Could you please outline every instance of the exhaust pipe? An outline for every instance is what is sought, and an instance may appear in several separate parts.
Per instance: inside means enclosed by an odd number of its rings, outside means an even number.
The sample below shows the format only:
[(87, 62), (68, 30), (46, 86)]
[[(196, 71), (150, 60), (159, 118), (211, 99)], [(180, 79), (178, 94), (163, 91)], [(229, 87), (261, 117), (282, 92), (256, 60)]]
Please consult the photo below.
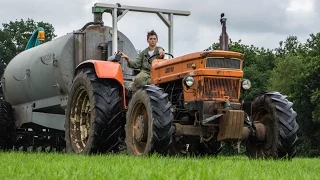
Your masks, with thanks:
[(229, 38), (227, 33), (226, 30), (226, 23), (227, 19), (224, 17), (224, 13), (222, 13), (221, 16), (220, 23), (221, 21), (222, 28), (222, 32), (220, 36), (220, 49), (226, 51), (228, 51), (228, 42)]

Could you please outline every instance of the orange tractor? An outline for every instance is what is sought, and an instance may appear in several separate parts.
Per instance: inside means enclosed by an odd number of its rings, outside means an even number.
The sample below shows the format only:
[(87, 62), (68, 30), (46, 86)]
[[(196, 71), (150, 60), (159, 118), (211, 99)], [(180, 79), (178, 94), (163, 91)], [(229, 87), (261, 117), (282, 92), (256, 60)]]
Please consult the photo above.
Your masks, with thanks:
[[(94, 21), (86, 24), (83, 28), (22, 52), (12, 59), (8, 65), (1, 80), (4, 98), (0, 101), (0, 149), (18, 148), (22, 150), (27, 149), (65, 149), (69, 152), (85, 154), (99, 152), (116, 152), (125, 149), (131, 154), (138, 156), (157, 152), (163, 154), (218, 154), (222, 147), (221, 141), (245, 142), (247, 152), (250, 157), (293, 157), (296, 152), (298, 125), (296, 121), (296, 114), (287, 98), (278, 92), (263, 93), (250, 102), (244, 103), (240, 96), (251, 87), (250, 81), (243, 78), (244, 74), (243, 70), (244, 54), (228, 51), (228, 36), (226, 32), (226, 18), (221, 17), (222, 31), (220, 39), (221, 50), (195, 52), (175, 58), (170, 54), (173, 48), (173, 15), (189, 16), (189, 12), (181, 11), (97, 3), (93, 7)], [(132, 93), (129, 88), (136, 71), (129, 68), (118, 52), (118, 48), (133, 58), (138, 53), (128, 38), (117, 30), (117, 22), (129, 11), (156, 13), (169, 28), (169, 59), (156, 59), (149, 62), (151, 73), (151, 83)], [(104, 12), (111, 13), (113, 18), (112, 28), (103, 25), (102, 16)]]
[[(240, 99), (240, 95), (250, 88), (252, 83), (247, 79), (243, 79), (243, 70), (244, 54), (228, 51), (228, 36), (226, 32), (226, 18), (221, 15), (222, 33), (220, 37), (221, 50), (205, 51), (197, 52), (169, 59), (157, 59), (150, 62), (151, 68), (151, 79), (152, 83), (134, 92), (133, 96), (127, 95), (120, 64), (116, 59), (112, 62), (100, 61), (84, 61), (76, 68), (76, 73), (70, 93), (67, 108), (66, 132), (67, 150), (85, 153), (102, 150), (109, 151), (117, 151), (125, 146), (129, 153), (136, 156), (149, 154), (155, 152), (163, 154), (217, 154), (222, 148), (221, 141), (228, 141), (235, 142), (244, 141), (249, 157), (270, 157), (274, 158), (287, 156), (293, 157), (296, 151), (297, 133), (299, 127), (296, 121), (296, 113), (292, 108), (292, 103), (287, 100), (285, 96), (277, 92), (264, 93), (255, 98), (253, 102), (245, 103)], [(86, 123), (89, 128), (89, 138), (85, 141), (81, 140), (82, 132), (82, 123)], [(88, 117), (91, 121), (82, 121)], [(119, 53), (114, 57), (119, 59)], [(90, 113), (83, 113), (82, 111), (90, 111)]]

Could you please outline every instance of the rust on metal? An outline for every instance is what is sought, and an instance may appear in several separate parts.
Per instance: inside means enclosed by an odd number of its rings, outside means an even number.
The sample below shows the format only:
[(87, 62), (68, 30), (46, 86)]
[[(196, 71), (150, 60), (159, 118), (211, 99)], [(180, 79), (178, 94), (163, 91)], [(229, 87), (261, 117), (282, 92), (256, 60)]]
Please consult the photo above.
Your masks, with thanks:
[[(84, 39), (85, 37), (84, 42), (86, 42), (86, 44), (92, 43), (96, 44), (96, 46), (95, 48), (91, 48), (85, 47), (85, 52), (82, 53), (85, 53), (86, 58), (90, 57), (90, 59), (101, 60), (105, 60), (104, 54), (102, 49), (98, 47), (100, 44), (104, 44), (106, 45), (106, 36), (105, 32), (107, 32), (108, 28), (106, 27), (102, 27), (99, 25), (90, 25), (92, 26), (88, 26), (83, 32), (85, 33)], [(97, 35), (98, 33), (98, 37)], [(104, 47), (106, 48), (108, 47)]]
[(248, 127), (243, 127), (242, 132), (242, 136), (241, 140), (244, 140), (248, 138), (250, 134), (250, 131)]
[(224, 77), (202, 76), (196, 76), (198, 77), (194, 77), (195, 81), (194, 85), (190, 88), (188, 89), (184, 88), (184, 100), (187, 102), (191, 102), (199, 100), (208, 101), (230, 101), (231, 103), (235, 102), (239, 102), (241, 86), (241, 78), (235, 77)]
[(228, 99), (237, 99), (239, 98), (239, 94), (238, 89), (240, 89), (240, 79), (224, 78), (214, 78), (204, 77), (203, 82), (203, 88), (202, 93), (203, 91), (203, 97), (207, 98), (211, 97), (225, 99), (226, 96), (228, 96)]
[(201, 126), (187, 125), (182, 125), (178, 123), (174, 123), (175, 129), (175, 136), (182, 136), (186, 135), (191, 136), (209, 136), (213, 134), (211, 133), (218, 132), (218, 127), (212, 126), (205, 126), (199, 127)]
[(145, 106), (143, 103), (139, 102), (140, 103), (135, 104), (133, 109), (133, 113), (131, 117), (130, 124), (126, 124), (129, 126), (131, 132), (132, 142), (131, 140), (131, 145), (133, 148), (134, 153), (138, 155), (142, 154), (145, 150), (147, 145), (148, 135), (149, 130), (148, 125), (148, 114)]
[(147, 127), (144, 127), (148, 125), (148, 116), (139, 115), (136, 119), (136, 121), (133, 128), (134, 128), (134, 135), (136, 140), (140, 142), (148, 141), (147, 140), (148, 134)]
[(86, 145), (86, 143), (89, 137), (90, 127), (90, 119), (91, 115), (90, 106), (90, 100), (88, 95), (84, 87), (80, 87), (76, 92), (75, 99), (75, 105), (71, 112), (70, 119), (71, 119), (70, 124), (70, 134), (73, 145), (76, 147), (79, 152), (83, 151)]
[(244, 112), (241, 110), (231, 110), (227, 109), (225, 110), (219, 110), (219, 113), (223, 113), (224, 114), (220, 119), (220, 123), (219, 128), (220, 130), (218, 136), (218, 141), (225, 140), (238, 140), (242, 138), (242, 134), (244, 122)]
[(75, 52), (75, 62), (74, 67), (78, 66), (79, 64), (85, 60), (86, 60), (86, 54), (85, 56), (86, 50), (85, 52), (85, 47), (86, 41), (85, 43), (86, 38), (86, 34), (82, 32), (74, 32), (75, 36), (74, 40), (75, 44), (74, 44), (76, 49), (78, 49), (79, 50)]

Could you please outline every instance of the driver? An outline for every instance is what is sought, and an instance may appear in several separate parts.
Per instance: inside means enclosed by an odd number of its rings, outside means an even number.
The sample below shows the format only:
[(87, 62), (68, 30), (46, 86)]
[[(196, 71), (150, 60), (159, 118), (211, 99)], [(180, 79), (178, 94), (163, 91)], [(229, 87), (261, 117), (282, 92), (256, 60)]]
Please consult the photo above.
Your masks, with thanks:
[(152, 62), (152, 60), (156, 59), (163, 58), (165, 53), (164, 49), (161, 47), (157, 46), (158, 38), (157, 33), (153, 30), (147, 33), (147, 41), (149, 45), (149, 46), (141, 52), (135, 60), (131, 60), (127, 55), (122, 52), (122, 56), (128, 63), (128, 67), (135, 69), (140, 69), (140, 73), (136, 75), (131, 86), (132, 90), (134, 91), (139, 88), (145, 85), (150, 84), (151, 84), (150, 71), (150, 65), (151, 65), (148, 61), (149, 58), (152, 57), (149, 61)]

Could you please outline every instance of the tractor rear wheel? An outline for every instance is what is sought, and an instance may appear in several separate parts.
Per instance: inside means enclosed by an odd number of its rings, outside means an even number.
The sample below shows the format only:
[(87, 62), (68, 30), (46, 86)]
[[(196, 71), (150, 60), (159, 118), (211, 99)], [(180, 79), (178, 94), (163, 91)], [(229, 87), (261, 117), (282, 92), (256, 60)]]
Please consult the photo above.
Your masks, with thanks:
[(252, 106), (252, 121), (257, 133), (257, 137), (249, 137), (246, 141), (246, 149), (249, 157), (256, 158), (281, 158), (285, 157), (292, 158), (296, 155), (296, 147), (298, 139), (297, 132), (299, 128), (296, 119), (297, 114), (292, 107), (293, 103), (287, 100), (286, 96), (283, 95), (278, 92), (270, 92), (259, 96), (253, 101)]
[(173, 124), (173, 115), (171, 111), (171, 104), (168, 98), (168, 94), (164, 93), (162, 89), (156, 86), (152, 85), (146, 85), (141, 89), (135, 92), (128, 106), (128, 110), (126, 116), (126, 142), (128, 153), (135, 156), (148, 155), (155, 152), (160, 154), (167, 155), (169, 152), (170, 146), (172, 142), (172, 138), (174, 130)]
[(75, 78), (69, 94), (66, 116), (66, 129), (65, 133), (66, 141), (66, 148), (67, 152), (72, 152), (82, 154), (88, 154), (100, 152), (105, 152), (116, 151), (120, 142), (119, 138), (124, 131), (123, 127), (124, 123), (117, 116), (121, 111), (121, 104), (122, 100), (120, 94), (120, 86), (117, 84), (107, 80), (98, 78), (93, 69), (84, 69), (79, 72)]
[(12, 148), (13, 146), (14, 139), (15, 133), (15, 126), (13, 113), (13, 109), (10, 103), (7, 102), (1, 99), (0, 102), (0, 150), (7, 150)]

